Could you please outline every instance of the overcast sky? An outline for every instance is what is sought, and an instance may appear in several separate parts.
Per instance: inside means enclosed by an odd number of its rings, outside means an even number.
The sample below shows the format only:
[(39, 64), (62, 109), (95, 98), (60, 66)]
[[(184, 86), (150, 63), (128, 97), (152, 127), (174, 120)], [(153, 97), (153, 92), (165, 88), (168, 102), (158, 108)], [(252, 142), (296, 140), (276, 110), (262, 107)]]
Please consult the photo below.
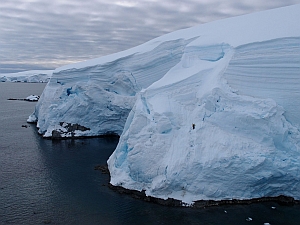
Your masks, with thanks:
[(300, 0), (222, 0), (144, 0), (128, 1), (116, 0), (2, 0), (0, 6), (0, 73), (21, 71), (35, 69), (53, 69), (59, 66), (98, 57), (127, 49), (169, 32), (224, 18), (300, 3)]

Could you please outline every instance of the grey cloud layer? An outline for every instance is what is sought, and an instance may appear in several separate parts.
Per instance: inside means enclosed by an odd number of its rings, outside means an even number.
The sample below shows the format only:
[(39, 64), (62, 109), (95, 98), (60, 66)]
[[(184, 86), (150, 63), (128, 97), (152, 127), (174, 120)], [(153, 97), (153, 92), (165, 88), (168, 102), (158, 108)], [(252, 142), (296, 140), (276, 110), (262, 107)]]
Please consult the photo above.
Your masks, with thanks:
[(222, 1), (218, 0), (169, 0), (159, 1), (155, 0), (131, 1), (112, 0), (108, 1), (100, 0), (54, 0), (50, 1), (38, 0), (10, 0), (0, 4), (0, 72), (11, 72), (30, 69), (53, 68), (69, 63), (98, 57), (133, 47), (153, 38), (172, 31), (223, 18), (273, 8), (300, 3), (300, 0), (279, 0), (267, 1), (255, 0), (251, 1), (241, 0)]

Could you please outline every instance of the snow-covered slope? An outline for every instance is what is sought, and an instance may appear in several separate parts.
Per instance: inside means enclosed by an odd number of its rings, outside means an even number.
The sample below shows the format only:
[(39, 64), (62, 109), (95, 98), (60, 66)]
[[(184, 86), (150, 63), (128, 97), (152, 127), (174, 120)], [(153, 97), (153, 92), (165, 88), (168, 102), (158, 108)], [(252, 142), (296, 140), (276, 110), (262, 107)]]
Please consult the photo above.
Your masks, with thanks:
[(12, 73), (0, 74), (0, 82), (20, 82), (37, 83), (41, 82), (45, 83), (49, 81), (52, 74), (53, 70), (31, 70), (29, 71), (20, 72), (16, 73)]
[(146, 194), (161, 198), (173, 197), (188, 203), (201, 199), (226, 199), (237, 198), (241, 199), (284, 194), (300, 199), (300, 166), (299, 162), (300, 140), (299, 88), (300, 84), (300, 5), (287, 7), (218, 21), (170, 33), (123, 52), (92, 60), (59, 68), (55, 70), (33, 113), (28, 120), (32, 122), (37, 121), (40, 133), (47, 137), (89, 136), (110, 133), (122, 134), (117, 148), (108, 161), (112, 184), (135, 190), (145, 190)]

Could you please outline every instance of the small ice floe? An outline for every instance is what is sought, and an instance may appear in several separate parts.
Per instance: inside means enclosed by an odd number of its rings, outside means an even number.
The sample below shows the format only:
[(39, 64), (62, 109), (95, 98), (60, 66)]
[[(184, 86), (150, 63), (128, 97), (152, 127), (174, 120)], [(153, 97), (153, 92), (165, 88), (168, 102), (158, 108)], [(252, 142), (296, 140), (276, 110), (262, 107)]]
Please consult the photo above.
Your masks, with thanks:
[(224, 209), (224, 213), (227, 213), (226, 209), (225, 211)]
[(275, 209), (277, 208), (273, 206), (273, 207), (270, 208)]
[(250, 217), (249, 217), (245, 220), (247, 221), (251, 221), (254, 220)]
[(31, 95), (25, 98), (26, 99), (22, 98), (10, 98), (7, 100), (12, 100), (27, 101), (38, 101), (40, 97), (40, 96), (35, 95)]
[(264, 223), (264, 225), (272, 225), (269, 223)]
[(40, 96), (35, 95), (31, 95), (29, 96), (24, 100), (29, 101), (38, 101), (40, 97)]

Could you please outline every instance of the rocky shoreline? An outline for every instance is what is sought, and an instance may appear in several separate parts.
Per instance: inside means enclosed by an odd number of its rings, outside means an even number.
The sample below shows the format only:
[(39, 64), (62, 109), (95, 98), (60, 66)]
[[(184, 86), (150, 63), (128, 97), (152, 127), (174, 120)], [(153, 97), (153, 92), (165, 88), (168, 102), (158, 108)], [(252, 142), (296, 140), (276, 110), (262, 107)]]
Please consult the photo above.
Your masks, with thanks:
[(91, 136), (76, 136), (72, 134), (74, 133), (71, 133), (71, 136), (61, 136), (62, 133), (57, 132), (59, 133), (57, 133), (53, 136), (47, 137), (43, 137), (43, 138), (55, 141), (63, 140), (74, 139), (83, 139), (100, 138), (106, 138), (111, 137), (115, 138), (113, 137), (119, 138), (119, 135), (112, 133), (108, 133), (99, 135)]
[[(150, 202), (166, 206), (175, 207), (180, 207), (203, 208), (216, 206), (231, 205), (247, 205), (255, 203), (270, 202), (274, 202), (280, 205), (291, 206), (298, 204), (300, 204), (300, 200), (296, 200), (292, 197), (281, 195), (274, 197), (265, 197), (249, 199), (241, 200), (237, 199), (223, 200), (201, 200), (195, 201), (193, 205), (188, 205), (179, 200), (171, 198), (165, 199), (167, 200), (145, 195), (145, 191), (130, 190), (120, 186), (115, 186), (109, 183), (108, 182), (108, 187), (113, 190), (121, 194), (125, 194), (137, 199), (144, 200), (142, 201)], [(97, 165), (94, 169), (102, 172), (102, 174), (106, 174), (110, 175), (107, 165)]]

